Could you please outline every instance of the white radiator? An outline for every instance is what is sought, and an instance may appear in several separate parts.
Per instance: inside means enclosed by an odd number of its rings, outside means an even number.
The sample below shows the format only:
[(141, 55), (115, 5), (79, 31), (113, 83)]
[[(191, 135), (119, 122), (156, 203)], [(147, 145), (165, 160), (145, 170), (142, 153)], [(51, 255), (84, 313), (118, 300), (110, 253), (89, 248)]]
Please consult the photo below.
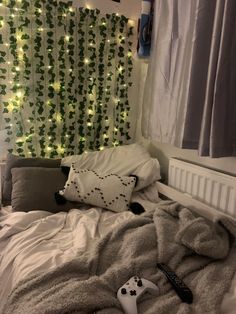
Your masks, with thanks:
[(172, 158), (170, 159), (169, 170), (168, 185), (172, 187), (181, 192), (186, 193), (198, 200), (225, 213), (235, 216), (236, 214), (236, 177), (203, 167), (180, 160), (178, 159)]

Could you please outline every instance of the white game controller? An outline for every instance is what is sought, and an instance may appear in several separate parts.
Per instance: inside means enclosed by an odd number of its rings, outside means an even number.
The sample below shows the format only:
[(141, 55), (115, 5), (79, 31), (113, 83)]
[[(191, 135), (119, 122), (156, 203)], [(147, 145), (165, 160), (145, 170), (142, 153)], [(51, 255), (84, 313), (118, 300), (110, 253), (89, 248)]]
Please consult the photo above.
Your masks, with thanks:
[(157, 286), (153, 283), (150, 281), (143, 278), (137, 277), (139, 276), (134, 276), (129, 279), (122, 287), (120, 287), (117, 293), (117, 297), (121, 304), (126, 314), (138, 314), (137, 307), (137, 300), (146, 292), (148, 292), (154, 295), (158, 295), (159, 294), (159, 290)]

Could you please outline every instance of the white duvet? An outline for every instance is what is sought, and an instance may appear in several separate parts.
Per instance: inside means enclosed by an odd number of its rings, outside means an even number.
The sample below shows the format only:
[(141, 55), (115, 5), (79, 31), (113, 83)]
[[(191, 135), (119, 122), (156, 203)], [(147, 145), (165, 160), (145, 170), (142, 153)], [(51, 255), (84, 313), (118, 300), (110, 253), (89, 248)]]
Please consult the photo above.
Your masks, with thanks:
[[(125, 220), (132, 219), (134, 215), (130, 212), (115, 213), (97, 208), (92, 208), (85, 210), (72, 209), (67, 213), (61, 213), (53, 214), (43, 211), (35, 211), (27, 213), (11, 213), (0, 218), (0, 227), (1, 225), (0, 235), (0, 314), (2, 308), (3, 302), (14, 286), (21, 280), (35, 273), (50, 269), (75, 257), (89, 249), (94, 243), (98, 239), (102, 237), (110, 230), (114, 228), (120, 223)], [(235, 276), (230, 291), (226, 294), (222, 304), (221, 313), (234, 314), (236, 307), (236, 278)], [(150, 203), (150, 207), (154, 205)]]

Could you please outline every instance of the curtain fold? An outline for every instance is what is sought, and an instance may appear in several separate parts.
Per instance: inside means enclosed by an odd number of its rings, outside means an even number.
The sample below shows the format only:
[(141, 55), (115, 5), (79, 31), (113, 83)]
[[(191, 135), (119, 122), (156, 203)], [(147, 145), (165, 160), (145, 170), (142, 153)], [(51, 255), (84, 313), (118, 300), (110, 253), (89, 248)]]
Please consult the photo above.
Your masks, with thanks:
[(214, 1), (198, 0), (183, 0), (179, 1), (167, 0), (158, 0), (156, 4), (154, 26), (153, 47), (144, 94), (142, 125), (142, 132), (144, 137), (166, 143), (172, 144), (183, 148), (198, 149), (200, 155), (213, 157), (230, 156), (236, 156), (236, 95), (235, 91), (236, 73), (236, 0), (218, 0)]

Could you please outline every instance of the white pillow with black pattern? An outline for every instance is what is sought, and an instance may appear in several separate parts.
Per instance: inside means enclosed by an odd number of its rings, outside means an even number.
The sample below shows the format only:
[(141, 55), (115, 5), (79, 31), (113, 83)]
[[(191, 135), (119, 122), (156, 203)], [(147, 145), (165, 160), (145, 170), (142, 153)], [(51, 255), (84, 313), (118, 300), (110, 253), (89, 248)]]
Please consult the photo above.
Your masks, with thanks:
[(115, 212), (121, 212), (129, 209), (130, 199), (136, 182), (136, 178), (132, 176), (122, 176), (115, 174), (109, 174), (103, 175), (99, 174), (95, 171), (84, 169), (76, 169), (72, 164), (67, 182), (66, 182), (64, 190), (60, 191), (60, 194), (64, 196), (64, 198), (70, 201), (80, 202), (111, 210)]

